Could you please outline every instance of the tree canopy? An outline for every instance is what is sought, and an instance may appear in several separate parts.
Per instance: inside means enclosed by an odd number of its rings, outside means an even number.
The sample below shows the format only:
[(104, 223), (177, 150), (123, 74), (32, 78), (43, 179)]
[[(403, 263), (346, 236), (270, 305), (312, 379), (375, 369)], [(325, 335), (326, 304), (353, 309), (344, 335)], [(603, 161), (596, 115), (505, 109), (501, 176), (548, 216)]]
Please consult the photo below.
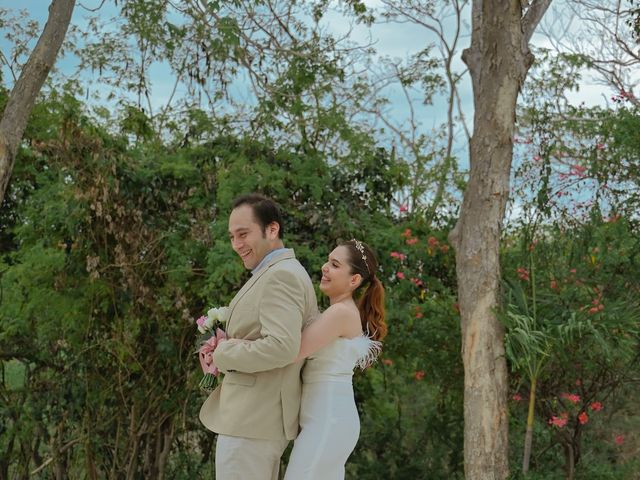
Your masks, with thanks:
[[(473, 298), (464, 300), (460, 288), (460, 255), (473, 259), (474, 249), (448, 237), (464, 212), (470, 225), (503, 225), (494, 238), (492, 338), (503, 345), (504, 391), (499, 394), (508, 441), (500, 446), (503, 464), (481, 478), (521, 478), (520, 466), (527, 457), (527, 478), (633, 478), (638, 469), (638, 354), (640, 318), (638, 207), (638, 103), (634, 93), (635, 52), (636, 2), (564, 2), (539, 31), (547, 35), (544, 49), (534, 40), (521, 60), (529, 70), (512, 93), (511, 127), (500, 132), (469, 106), (468, 83), (495, 93), (497, 72), (479, 81), (474, 46), (466, 54), (473, 82), (460, 56), (471, 32), (473, 4), (467, 1), (383, 1), (378, 9), (361, 2), (121, 0), (78, 4), (57, 64), (36, 99), (16, 149), (14, 167), (0, 211), (0, 478), (213, 478), (213, 435), (199, 424), (196, 414), (202, 402), (195, 319), (212, 306), (226, 305), (248, 276), (228, 244), (227, 218), (233, 197), (254, 190), (276, 198), (286, 213), (286, 240), (317, 284), (324, 259), (338, 241), (356, 236), (374, 247), (383, 273), (389, 331), (379, 362), (354, 378), (362, 430), (358, 445), (347, 465), (347, 478), (462, 478), (472, 453), (461, 448), (470, 439), (468, 372), (460, 352), (472, 324)], [(3, 33), (0, 109), (6, 111), (11, 93), (42, 29), (25, 14), (4, 7), (0, 12)], [(492, 172), (473, 177), (487, 152), (507, 152), (497, 220), (478, 222), (484, 209), (464, 211), (463, 197), (475, 183), (493, 180)], [(408, 45), (405, 58), (384, 54), (386, 46), (366, 37), (378, 27), (433, 33), (423, 45)], [(573, 100), (589, 74), (598, 81), (606, 102), (586, 105)], [(523, 21), (539, 2), (521, 3), (513, 18)], [(590, 48), (602, 38), (611, 40), (606, 50)], [(483, 207), (487, 195), (482, 194), (470, 206)], [(488, 94), (484, 112), (497, 111)], [(502, 141), (493, 151), (482, 138)], [(577, 21), (569, 27), (555, 18)]]

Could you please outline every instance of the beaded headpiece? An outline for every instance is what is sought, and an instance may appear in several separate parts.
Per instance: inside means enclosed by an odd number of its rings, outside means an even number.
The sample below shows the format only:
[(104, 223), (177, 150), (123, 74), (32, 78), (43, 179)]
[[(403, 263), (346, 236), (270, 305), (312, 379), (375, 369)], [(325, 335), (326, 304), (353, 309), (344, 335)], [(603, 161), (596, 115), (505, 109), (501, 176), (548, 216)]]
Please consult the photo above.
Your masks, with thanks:
[(366, 267), (369, 274), (371, 274), (369, 266), (367, 262), (367, 256), (366, 256), (364, 247), (362, 243), (354, 238), (352, 241), (355, 245), (355, 247), (359, 252), (363, 261), (364, 261)]

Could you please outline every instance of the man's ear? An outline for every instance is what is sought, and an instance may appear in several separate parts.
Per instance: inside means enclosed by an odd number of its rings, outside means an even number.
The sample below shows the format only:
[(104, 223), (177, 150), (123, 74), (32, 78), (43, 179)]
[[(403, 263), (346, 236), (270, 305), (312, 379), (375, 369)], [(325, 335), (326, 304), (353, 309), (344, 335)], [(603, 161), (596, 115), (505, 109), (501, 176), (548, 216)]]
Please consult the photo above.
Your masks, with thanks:
[(277, 240), (280, 229), (280, 225), (276, 222), (273, 222), (268, 225), (267, 224), (266, 230), (267, 238), (270, 240)]

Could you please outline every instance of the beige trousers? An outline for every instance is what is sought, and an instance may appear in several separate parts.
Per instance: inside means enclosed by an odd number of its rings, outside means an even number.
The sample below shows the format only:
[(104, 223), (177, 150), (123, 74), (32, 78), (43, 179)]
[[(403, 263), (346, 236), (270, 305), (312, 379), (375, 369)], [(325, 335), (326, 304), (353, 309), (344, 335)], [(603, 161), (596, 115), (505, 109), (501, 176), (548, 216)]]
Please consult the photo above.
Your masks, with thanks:
[(219, 434), (217, 438), (215, 460), (216, 480), (278, 480), (280, 459), (288, 443), (287, 439), (277, 440), (267, 440), (228, 436)]

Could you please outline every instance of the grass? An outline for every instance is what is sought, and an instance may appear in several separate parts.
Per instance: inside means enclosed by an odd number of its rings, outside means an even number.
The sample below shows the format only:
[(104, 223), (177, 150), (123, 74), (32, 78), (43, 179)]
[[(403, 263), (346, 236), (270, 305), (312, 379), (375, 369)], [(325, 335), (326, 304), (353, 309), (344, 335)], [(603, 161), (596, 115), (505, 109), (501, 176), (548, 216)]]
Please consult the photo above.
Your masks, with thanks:
[(19, 390), (25, 387), (25, 374), (26, 366), (18, 360), (14, 360), (2, 362), (2, 367), (4, 379), (4, 383), (7, 390), (12, 391)]

